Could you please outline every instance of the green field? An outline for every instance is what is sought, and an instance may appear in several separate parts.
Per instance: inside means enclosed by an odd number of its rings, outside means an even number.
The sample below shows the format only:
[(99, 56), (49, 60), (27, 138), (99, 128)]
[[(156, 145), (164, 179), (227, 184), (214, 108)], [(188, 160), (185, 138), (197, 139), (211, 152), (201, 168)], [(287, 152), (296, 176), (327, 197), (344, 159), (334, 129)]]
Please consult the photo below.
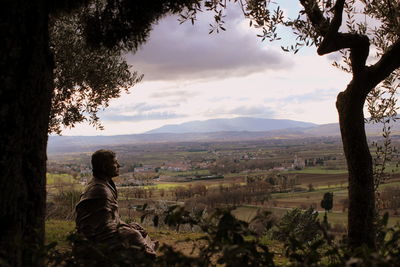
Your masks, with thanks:
[(149, 185), (143, 186), (144, 189), (155, 188), (153, 189), (162, 190), (160, 189), (165, 190), (172, 189), (181, 186), (185, 186), (188, 184), (186, 183), (157, 183), (159, 184)]
[(51, 185), (59, 183), (74, 183), (76, 182), (71, 175), (67, 174), (57, 174), (47, 173), (46, 176), (47, 181), (47, 185)]
[[(173, 230), (159, 229), (152, 227), (145, 227), (149, 234), (153, 239), (158, 241), (162, 244), (167, 244), (172, 246), (176, 249), (184, 253), (190, 254), (194, 242), (200, 237), (204, 235), (204, 234), (196, 232), (177, 232)], [(57, 220), (47, 220), (45, 223), (45, 240), (46, 244), (49, 244), (55, 242), (57, 243), (57, 250), (63, 251), (71, 249), (69, 241), (67, 241), (67, 237), (75, 230), (75, 222), (71, 221)]]
[[(193, 169), (189, 171), (173, 171), (161, 170), (157, 173), (151, 173), (152, 176), (162, 175), (160, 181), (148, 179), (149, 183), (156, 184), (139, 187), (120, 187), (120, 215), (126, 217), (139, 218), (141, 212), (133, 213), (130, 205), (141, 205), (148, 203), (157, 207), (158, 203), (165, 205), (191, 203), (213, 206), (213, 200), (201, 202), (201, 198), (214, 195), (221, 196), (225, 194), (223, 186), (229, 193), (229, 187), (246, 185), (245, 181), (252, 176), (265, 181), (280, 170), (292, 169), (296, 160), (300, 157), (306, 167), (300, 170), (280, 171), (280, 175), (285, 176), (290, 182), (290, 186), (278, 179), (278, 183), (268, 185), (261, 196), (270, 196), (269, 201), (263, 202), (249, 198), (235, 203), (238, 207), (232, 212), (238, 219), (249, 222), (261, 210), (269, 210), (276, 221), (294, 208), (306, 209), (312, 206), (319, 212), (319, 218), (323, 220), (324, 212), (320, 206), (324, 193), (333, 191), (333, 210), (327, 214), (329, 223), (338, 229), (345, 229), (347, 222), (348, 174), (345, 168), (346, 164), (340, 140), (301, 139), (303, 140), (266, 140), (251, 142), (191, 143), (177, 143), (127, 146), (115, 149), (121, 162), (121, 177), (116, 179), (117, 186), (132, 176), (132, 166), (139, 164), (147, 165), (154, 168), (163, 166), (168, 167), (180, 162)], [(201, 234), (194, 232), (180, 233), (170, 230), (153, 228), (146, 226), (151, 236), (163, 243), (170, 244), (183, 251), (190, 252), (194, 242)], [(81, 153), (76, 155), (68, 154), (53, 161), (52, 170), (57, 173), (71, 173), (72, 169), (78, 174), (87, 172), (90, 155)], [(66, 237), (74, 229), (74, 222), (49, 219), (46, 223), (46, 242), (58, 242), (60, 248), (64, 249), (69, 247)], [(69, 174), (47, 174), (47, 182), (49, 195), (48, 201), (55, 199), (56, 194), (70, 188), (82, 189), (82, 185)], [(381, 189), (400, 186), (400, 175), (393, 163), (385, 171), (395, 173), (394, 178), (386, 184), (381, 185)], [(224, 179), (179, 182), (196, 175), (210, 175), (210, 172), (223, 174)], [(205, 195), (194, 190), (179, 197), (177, 187), (185, 187), (193, 189), (203, 189), (195, 185), (204, 185), (207, 189)], [(390, 216), (388, 225), (392, 225), (400, 221), (400, 217)], [(224, 206), (230, 205), (227, 193), (227, 202), (216, 202)], [(269, 239), (267, 243), (279, 248), (280, 244), (276, 244)], [(390, 214), (397, 214), (398, 210), (392, 209)], [(317, 158), (321, 163), (315, 164)], [(205, 170), (198, 168), (210, 168)]]
[(288, 173), (294, 173), (311, 174), (347, 174), (347, 170), (343, 169), (333, 170), (335, 169), (317, 168), (305, 168), (301, 170), (296, 170), (286, 172)]
[(45, 239), (47, 244), (54, 242), (57, 242), (58, 246), (60, 249), (64, 249), (69, 247), (69, 244), (67, 240), (67, 236), (72, 232), (74, 231), (75, 227), (75, 222), (71, 221), (61, 220), (47, 220), (45, 223)]
[(210, 174), (209, 170), (202, 170), (184, 171), (176, 171), (160, 170), (158, 173), (161, 175), (173, 176), (174, 177), (179, 176), (177, 177), (181, 176), (183, 177), (201, 175), (210, 175)]
[[(258, 208), (250, 206), (242, 206), (234, 210), (233, 213), (238, 219), (249, 222), (257, 213)], [(329, 223), (333, 226), (337, 224), (345, 226), (347, 225), (347, 212), (328, 212), (327, 215)], [(276, 218), (280, 218), (285, 215), (289, 211), (293, 209), (287, 208), (268, 208)], [(388, 226), (391, 227), (398, 223), (400, 223), (400, 217), (389, 216)], [(318, 217), (322, 221), (325, 213), (324, 211), (320, 211)]]

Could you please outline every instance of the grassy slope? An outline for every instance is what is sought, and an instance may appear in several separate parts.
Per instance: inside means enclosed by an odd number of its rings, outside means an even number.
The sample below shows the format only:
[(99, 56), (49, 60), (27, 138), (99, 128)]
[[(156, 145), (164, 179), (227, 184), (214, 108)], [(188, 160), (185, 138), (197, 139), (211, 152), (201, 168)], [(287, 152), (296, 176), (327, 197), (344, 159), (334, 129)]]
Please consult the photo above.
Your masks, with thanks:
[[(150, 236), (154, 239), (159, 241), (160, 245), (165, 244), (171, 245), (176, 249), (185, 253), (190, 254), (193, 246), (193, 242), (196, 242), (197, 239), (203, 235), (201, 233), (185, 232), (178, 232), (171, 230), (161, 230), (151, 227), (145, 227), (148, 231)], [(61, 250), (71, 249), (69, 243), (67, 240), (69, 234), (74, 231), (75, 227), (75, 222), (71, 221), (59, 220), (47, 220), (46, 223), (45, 239), (47, 244), (54, 242), (57, 242), (57, 248)]]

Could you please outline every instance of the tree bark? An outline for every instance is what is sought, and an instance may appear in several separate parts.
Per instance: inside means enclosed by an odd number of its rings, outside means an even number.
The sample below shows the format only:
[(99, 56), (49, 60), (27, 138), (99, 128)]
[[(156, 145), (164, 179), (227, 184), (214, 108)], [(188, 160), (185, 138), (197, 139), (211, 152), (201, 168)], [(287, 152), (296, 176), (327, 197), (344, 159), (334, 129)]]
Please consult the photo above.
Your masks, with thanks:
[(356, 248), (365, 245), (371, 248), (375, 248), (375, 227), (374, 223), (375, 211), (374, 178), (373, 180), (372, 158), (370, 153), (366, 136), (363, 109), (366, 97), (366, 88), (368, 85), (364, 82), (366, 77), (361, 77), (358, 79), (354, 79), (348, 86), (346, 90), (338, 95), (336, 104), (339, 115), (339, 120), (343, 146), (348, 168), (348, 175), (349, 187), (348, 185), (349, 197), (348, 226), (348, 239), (350, 248)]
[(48, 2), (44, 0), (6, 0), (2, 2), (0, 13), (0, 143), (0, 183), (1, 187), (0, 198), (0, 258), (11, 266), (43, 266), (43, 258), (39, 252), (44, 242), (44, 222), (46, 193), (45, 188), (47, 135), (52, 91), (52, 72), (53, 66), (48, 37)]

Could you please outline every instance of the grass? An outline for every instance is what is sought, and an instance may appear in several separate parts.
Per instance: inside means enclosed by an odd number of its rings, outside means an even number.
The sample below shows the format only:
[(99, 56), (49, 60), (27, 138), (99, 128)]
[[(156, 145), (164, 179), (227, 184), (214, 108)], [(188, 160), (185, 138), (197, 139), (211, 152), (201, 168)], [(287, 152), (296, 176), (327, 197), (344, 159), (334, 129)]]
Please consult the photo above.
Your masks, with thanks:
[[(153, 239), (158, 240), (162, 244), (167, 244), (172, 246), (176, 249), (182, 252), (189, 254), (192, 250), (193, 244), (196, 240), (205, 234), (194, 232), (178, 232), (171, 230), (162, 230), (152, 227), (145, 227)], [(75, 229), (75, 222), (71, 221), (61, 220), (54, 220), (52, 219), (45, 222), (45, 236), (46, 244), (49, 244), (53, 242), (57, 242), (57, 249), (64, 251), (70, 249), (70, 245), (67, 239), (68, 235)]]
[[(203, 233), (193, 232), (177, 232), (172, 230), (160, 229), (152, 227), (145, 227), (153, 239), (159, 241), (160, 245), (164, 244), (172, 246), (175, 250), (179, 251), (186, 255), (196, 255), (199, 251), (193, 248), (197, 245), (202, 241), (198, 240), (205, 236)], [(67, 251), (71, 248), (67, 240), (68, 235), (75, 229), (75, 223), (71, 221), (57, 220), (48, 220), (46, 223), (46, 244), (57, 242), (57, 249), (60, 251)], [(261, 241), (263, 244), (268, 246), (270, 250), (276, 254), (274, 259), (275, 263), (285, 265), (289, 262), (282, 252), (282, 243), (275, 240), (271, 240), (267, 234)], [(257, 214), (258, 207), (254, 206), (242, 206), (233, 211), (235, 217), (242, 220), (249, 221)], [(327, 214), (329, 223), (333, 226), (336, 224), (346, 227), (347, 223), (347, 213), (335, 212), (331, 212)], [(272, 214), (279, 218), (291, 209), (275, 208), (271, 208)], [(400, 221), (400, 218), (396, 217), (389, 217), (389, 227)], [(319, 219), (323, 221), (324, 212), (319, 212)]]
[(69, 245), (67, 240), (66, 239), (69, 234), (75, 229), (75, 222), (71, 221), (61, 220), (47, 220), (45, 223), (45, 238), (46, 244), (52, 243), (53, 242), (57, 242), (57, 247), (60, 249), (65, 249), (69, 248)]
[(204, 169), (200, 170), (182, 171), (176, 171), (160, 170), (159, 173), (161, 175), (174, 176), (172, 177), (180, 176), (184, 177), (185, 176), (206, 175), (210, 175), (210, 174), (209, 170), (203, 170)]
[[(236, 218), (249, 222), (257, 213), (258, 208), (253, 206), (243, 206), (236, 208), (233, 212)], [(328, 212), (327, 217), (328, 215), (328, 221), (331, 225), (340, 224), (347, 226), (347, 212)], [(289, 208), (282, 208), (274, 207), (269, 209), (273, 215), (280, 219), (284, 215), (289, 211), (293, 209)], [(389, 218), (388, 225), (389, 227), (393, 226), (397, 223), (400, 223), (400, 217), (396, 217), (390, 216)], [(320, 211), (318, 217), (322, 222), (324, 215), (325, 211)]]
[(318, 196), (322, 194), (322, 193), (331, 192), (339, 193), (340, 194), (348, 190), (342, 187), (323, 187), (321, 188), (317, 188), (313, 191), (299, 192), (276, 193), (271, 194), (272, 199), (291, 199), (300, 197), (304, 198), (305, 197), (312, 197), (318, 195)]
[(385, 184), (381, 184), (379, 187), (379, 189), (388, 188), (386, 187), (391, 187), (400, 186), (400, 181), (390, 182), (389, 180), (389, 182)]
[(332, 191), (340, 189), (347, 188), (348, 184), (349, 183), (336, 183), (338, 184), (325, 185), (315, 186), (314, 188), (315, 190)]
[[(228, 181), (222, 180), (207, 180), (206, 183), (201, 183), (205, 181), (200, 181), (196, 180), (198, 181), (185, 182), (177, 183), (172, 182), (170, 183), (160, 183), (152, 185), (148, 185), (143, 187), (145, 189), (153, 188), (158, 190), (161, 189), (167, 190), (172, 189), (178, 187), (185, 187), (194, 186), (198, 184), (203, 184), (208, 188), (213, 188), (218, 187), (221, 185), (226, 187), (231, 186), (232, 183), (228, 183)], [(235, 184), (243, 185), (247, 184), (243, 182), (240, 183), (236, 182)]]
[(71, 175), (67, 174), (57, 174), (47, 173), (46, 176), (47, 181), (47, 185), (52, 185), (58, 183), (74, 183), (76, 182)]
[(185, 186), (188, 184), (184, 183), (161, 183), (159, 184), (149, 185), (142, 187), (145, 189), (154, 188), (158, 190), (162, 189), (165, 190), (171, 189), (176, 187)]
[(338, 169), (338, 170), (319, 168), (304, 168), (306, 169), (298, 170), (289, 171), (286, 173), (293, 173), (312, 174), (346, 174), (348, 170), (344, 169)]
[(232, 214), (238, 219), (243, 221), (250, 222), (254, 217), (256, 215), (259, 208), (254, 206), (241, 206), (243, 207), (239, 207), (232, 211)]
[[(346, 174), (348, 173), (347, 169), (329, 169), (322, 167), (313, 167), (309, 168), (305, 168), (301, 170), (297, 170), (287, 171), (287, 173), (316, 174)], [(388, 165), (387, 167), (386, 165), (385, 173), (394, 173), (392, 174), (400, 173), (400, 168), (394, 165)]]

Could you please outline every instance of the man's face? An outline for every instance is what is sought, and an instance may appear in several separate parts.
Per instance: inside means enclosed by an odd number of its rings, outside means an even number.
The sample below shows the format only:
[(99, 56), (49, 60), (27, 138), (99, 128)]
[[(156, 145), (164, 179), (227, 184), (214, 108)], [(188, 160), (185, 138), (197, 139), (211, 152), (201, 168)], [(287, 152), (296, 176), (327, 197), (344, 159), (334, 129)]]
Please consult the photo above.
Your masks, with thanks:
[(119, 175), (119, 169), (120, 165), (115, 157), (109, 162), (109, 166), (106, 167), (106, 171), (108, 175), (110, 178), (115, 177)]

